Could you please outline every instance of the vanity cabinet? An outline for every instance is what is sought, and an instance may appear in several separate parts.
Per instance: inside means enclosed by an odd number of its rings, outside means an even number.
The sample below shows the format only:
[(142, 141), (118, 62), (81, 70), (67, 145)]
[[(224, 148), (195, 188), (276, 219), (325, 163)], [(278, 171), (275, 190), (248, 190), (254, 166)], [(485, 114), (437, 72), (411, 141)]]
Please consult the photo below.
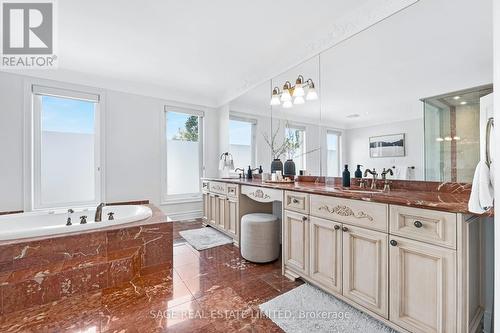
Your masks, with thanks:
[(310, 217), (309, 227), (310, 243), (310, 259), (309, 272), (311, 280), (319, 284), (326, 290), (336, 293), (342, 293), (342, 224), (314, 217)]
[(454, 251), (436, 246), (391, 235), (390, 262), (391, 307), (390, 320), (400, 326), (412, 332), (456, 332), (457, 313), (456, 300), (457, 295), (456, 272), (456, 259)]
[(283, 234), (285, 239), (283, 251), (283, 260), (286, 266), (292, 268), (296, 273), (308, 275), (309, 269), (309, 224), (308, 217), (309, 216), (294, 212), (285, 211), (283, 218), (283, 227), (284, 225)]
[(388, 235), (384, 233), (353, 226), (344, 225), (342, 228), (343, 268), (343, 295), (349, 299), (380, 315), (386, 319), (388, 316), (388, 259), (387, 255)]
[(239, 201), (239, 194), (238, 185), (232, 184), (226, 184), (219, 182), (213, 182), (203, 181), (202, 189), (203, 203), (203, 222), (223, 232), (234, 239), (236, 246), (239, 242), (239, 222), (240, 218)]
[(401, 206), (286, 191), (283, 197), (283, 274), (292, 279), (299, 277), (317, 286), (382, 321), (396, 330), (421, 333), (478, 332), (483, 314), (481, 271), (482, 271), (481, 220), (468, 215)]

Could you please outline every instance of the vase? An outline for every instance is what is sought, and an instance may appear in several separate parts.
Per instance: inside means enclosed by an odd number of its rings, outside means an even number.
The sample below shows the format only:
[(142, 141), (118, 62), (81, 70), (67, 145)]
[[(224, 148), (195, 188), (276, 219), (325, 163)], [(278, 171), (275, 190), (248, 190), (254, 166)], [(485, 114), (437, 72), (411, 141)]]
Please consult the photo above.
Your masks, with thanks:
[(296, 169), (294, 161), (292, 159), (288, 159), (284, 164), (284, 176), (295, 176), (296, 174)]
[(274, 173), (279, 170), (279, 171), (283, 172), (283, 164), (280, 159), (274, 159), (271, 164), (271, 173)]

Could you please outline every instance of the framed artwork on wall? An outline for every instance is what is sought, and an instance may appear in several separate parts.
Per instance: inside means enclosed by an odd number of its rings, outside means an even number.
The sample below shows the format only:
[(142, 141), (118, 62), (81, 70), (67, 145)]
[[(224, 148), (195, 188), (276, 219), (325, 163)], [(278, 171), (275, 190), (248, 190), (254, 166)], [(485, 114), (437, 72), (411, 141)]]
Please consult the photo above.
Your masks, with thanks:
[(405, 133), (395, 134), (369, 137), (369, 149), (371, 158), (390, 157), (400, 157), (405, 156)]

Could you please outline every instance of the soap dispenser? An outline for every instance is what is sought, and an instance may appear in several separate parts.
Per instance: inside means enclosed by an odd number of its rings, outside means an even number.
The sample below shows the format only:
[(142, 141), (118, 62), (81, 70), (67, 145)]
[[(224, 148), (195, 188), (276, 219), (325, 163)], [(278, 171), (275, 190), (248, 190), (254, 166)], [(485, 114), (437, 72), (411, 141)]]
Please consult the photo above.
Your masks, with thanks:
[(252, 175), (253, 171), (252, 172), (251, 166), (248, 166), (247, 175), (247, 179), (252, 179)]
[(357, 165), (357, 168), (355, 172), (355, 178), (362, 178), (362, 174), (361, 167), (363, 165)]
[(350, 187), (350, 173), (348, 169), (348, 165), (346, 163), (342, 176), (342, 186), (345, 187)]

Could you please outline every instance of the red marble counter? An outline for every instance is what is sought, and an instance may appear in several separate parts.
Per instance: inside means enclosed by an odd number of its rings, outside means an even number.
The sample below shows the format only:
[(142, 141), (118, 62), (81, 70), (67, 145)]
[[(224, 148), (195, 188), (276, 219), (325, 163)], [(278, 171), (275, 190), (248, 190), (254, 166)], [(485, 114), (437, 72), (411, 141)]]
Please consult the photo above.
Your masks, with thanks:
[[(350, 188), (343, 188), (340, 184), (340, 178), (308, 177), (303, 177), (302, 180), (291, 183), (264, 183), (259, 179), (238, 179), (204, 178), (204, 180), (209, 180), (244, 185), (316, 194), (359, 200), (429, 209), (455, 213), (472, 214), (468, 210), (468, 202), (470, 195), (470, 184), (460, 183), (445, 183), (435, 182), (413, 181), (391, 180), (391, 191), (386, 193), (381, 191), (371, 192), (369, 188), (361, 189), (355, 185)], [(378, 189), (383, 187), (383, 182), (379, 180), (377, 184)], [(483, 215), (489, 216), (493, 216), (493, 209)], [(360, 191), (370, 191), (369, 193)]]

